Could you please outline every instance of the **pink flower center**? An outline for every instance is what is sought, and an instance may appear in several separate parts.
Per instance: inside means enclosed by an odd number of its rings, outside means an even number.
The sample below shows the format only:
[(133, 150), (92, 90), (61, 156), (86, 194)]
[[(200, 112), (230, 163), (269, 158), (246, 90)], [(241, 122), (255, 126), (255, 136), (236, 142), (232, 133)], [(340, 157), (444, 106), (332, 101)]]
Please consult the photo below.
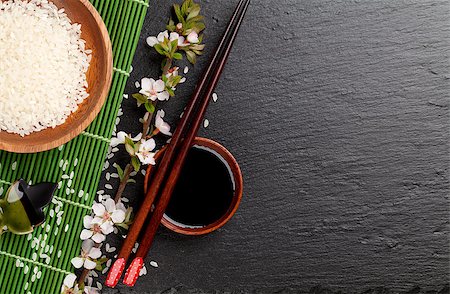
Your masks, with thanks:
[(157, 91), (155, 89), (151, 89), (150, 92), (150, 96), (156, 96), (157, 95)]
[(100, 225), (96, 224), (95, 223), (92, 229), (93, 232), (96, 233), (100, 233), (101, 231), (101, 229)]
[(105, 212), (103, 216), (103, 220), (105, 221), (109, 220), (111, 216), (109, 212)]

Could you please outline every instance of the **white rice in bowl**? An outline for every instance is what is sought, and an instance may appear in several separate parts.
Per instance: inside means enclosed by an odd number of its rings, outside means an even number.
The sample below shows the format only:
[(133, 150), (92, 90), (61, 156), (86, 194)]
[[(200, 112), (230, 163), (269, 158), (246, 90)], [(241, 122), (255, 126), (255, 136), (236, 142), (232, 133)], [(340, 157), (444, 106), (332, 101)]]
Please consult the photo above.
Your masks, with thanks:
[(81, 37), (81, 24), (72, 24), (63, 9), (59, 10), (54, 4), (46, 0), (9, 0), (0, 4), (0, 130), (25, 136), (48, 128), (53, 128), (64, 123), (71, 113), (77, 110), (80, 103), (89, 96), (87, 92), (88, 85), (86, 75), (91, 58), (91, 51), (85, 48), (85, 42)]

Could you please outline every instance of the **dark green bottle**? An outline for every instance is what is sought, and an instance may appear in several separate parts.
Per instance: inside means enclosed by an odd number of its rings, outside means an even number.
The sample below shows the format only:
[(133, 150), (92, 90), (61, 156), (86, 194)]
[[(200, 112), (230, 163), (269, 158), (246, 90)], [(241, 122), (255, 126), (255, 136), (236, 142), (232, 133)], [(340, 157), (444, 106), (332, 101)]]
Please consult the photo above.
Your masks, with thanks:
[(12, 184), (2, 199), (0, 199), (0, 233), (3, 231), (5, 226), (12, 233), (21, 235), (31, 233), (35, 227), (43, 223), (45, 219), (45, 216), (42, 209), (50, 203), (57, 186), (56, 184), (50, 183), (43, 183), (31, 186), (21, 179)]

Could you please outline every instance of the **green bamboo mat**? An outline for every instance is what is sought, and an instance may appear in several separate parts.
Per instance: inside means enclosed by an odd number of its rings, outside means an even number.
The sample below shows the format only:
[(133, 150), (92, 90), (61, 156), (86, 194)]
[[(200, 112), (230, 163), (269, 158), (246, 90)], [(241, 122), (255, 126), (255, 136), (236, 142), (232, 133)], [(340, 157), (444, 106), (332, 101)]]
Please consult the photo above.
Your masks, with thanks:
[(90, 208), (96, 196), (96, 191), (104, 163), (116, 117), (122, 98), (132, 61), (148, 6), (148, 0), (90, 0), (100, 13), (108, 29), (113, 46), (114, 60), (114, 72), (111, 90), (106, 103), (99, 115), (83, 134), (59, 148), (39, 154), (17, 154), (0, 151), (0, 192), (5, 193), (11, 183), (17, 179), (23, 178), (34, 183), (49, 181), (61, 184), (51, 205), (46, 209), (47, 219), (45, 223), (28, 236), (16, 236), (6, 233), (0, 237), (0, 293), (40, 293), (45, 294), (60, 293), (60, 288), (66, 275), (74, 271), (70, 262), (72, 258), (79, 255), (81, 248), (80, 234), (83, 216), (90, 213)]

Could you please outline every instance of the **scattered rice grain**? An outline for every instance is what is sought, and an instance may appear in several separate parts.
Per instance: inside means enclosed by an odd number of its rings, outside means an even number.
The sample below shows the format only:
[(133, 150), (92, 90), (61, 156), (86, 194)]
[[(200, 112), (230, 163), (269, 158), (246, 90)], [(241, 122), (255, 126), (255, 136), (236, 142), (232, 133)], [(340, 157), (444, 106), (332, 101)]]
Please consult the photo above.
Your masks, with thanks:
[(147, 274), (147, 267), (146, 269), (145, 264), (141, 269), (139, 273), (139, 276), (142, 276)]

